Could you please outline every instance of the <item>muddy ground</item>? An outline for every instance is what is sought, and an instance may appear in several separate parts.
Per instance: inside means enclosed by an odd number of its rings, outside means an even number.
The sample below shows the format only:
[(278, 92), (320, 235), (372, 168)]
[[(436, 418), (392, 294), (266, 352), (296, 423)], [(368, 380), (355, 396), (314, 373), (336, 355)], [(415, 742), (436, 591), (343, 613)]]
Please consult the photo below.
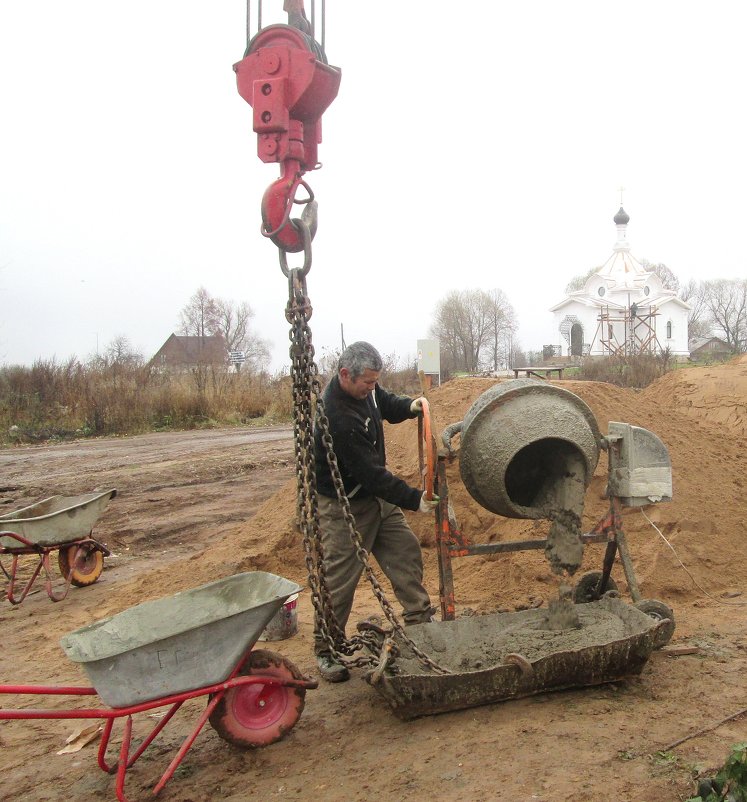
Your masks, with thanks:
[[(746, 550), (744, 388), (747, 365), (730, 365), (729, 411), (719, 415), (718, 389), (725, 386), (723, 377), (701, 374), (687, 383), (634, 393), (599, 384), (562, 383), (587, 400), (605, 432), (607, 420), (623, 420), (655, 430), (671, 449), (676, 500), (646, 511), (678, 556), (636, 511), (627, 511), (624, 520), (644, 595), (665, 600), (675, 609), (677, 627), (670, 650), (653, 653), (640, 676), (597, 687), (552, 693), (404, 722), (395, 717), (384, 700), (354, 672), (351, 682), (309, 690), (301, 719), (286, 739), (263, 750), (239, 751), (206, 726), (160, 797), (168, 802), (215, 800), (450, 800), (470, 802), (477, 799), (594, 802), (608, 799), (653, 802), (685, 799), (693, 793), (693, 776), (721, 765), (730, 745), (746, 738), (747, 718), (736, 718), (670, 749), (668, 745), (740, 711), (747, 703), (747, 595), (742, 595), (747, 569)], [(0, 450), (0, 509), (10, 511), (52, 494), (116, 487), (119, 492), (93, 531), (113, 552), (99, 581), (56, 604), (37, 591), (16, 608), (3, 601), (0, 677), (6, 683), (86, 685), (86, 678), (58, 647), (61, 634), (141, 602), (244, 570), (270, 570), (304, 582), (304, 563), (294, 525), (293, 449), (289, 429), (174, 433)], [(97, 768), (95, 742), (74, 754), (57, 755), (77, 721), (0, 721), (0, 800), (114, 800), (114, 780)], [(459, 560), (454, 566), (458, 613), (546, 605), (558, 586), (540, 552)], [(189, 701), (128, 775), (128, 797), (145, 800), (205, 702)], [(476, 541), (544, 535), (540, 522), (504, 520), (476, 508), (451, 468), (450, 490), (464, 532)], [(432, 405), (441, 425), (455, 421), (490, 382), (462, 380), (433, 392)], [(290, 659), (303, 671), (313, 676), (310, 603), (306, 592), (299, 601), (299, 634), (268, 645)], [(389, 429), (389, 458), (394, 469), (414, 484), (417, 472), (415, 431), (409, 423)], [(437, 599), (438, 580), (431, 522), (414, 514), (410, 519), (424, 546), (427, 587)], [(586, 497), (585, 532), (603, 514), (606, 461), (602, 460)], [(378, 611), (368, 588), (360, 588), (352, 620)], [(602, 547), (588, 546), (583, 569), (601, 567)], [(2, 706), (33, 705), (32, 700), (5, 697)], [(59, 696), (44, 706), (84, 706)], [(625, 599), (627, 588), (619, 565), (613, 573)], [(154, 721), (141, 713), (136, 733)]]

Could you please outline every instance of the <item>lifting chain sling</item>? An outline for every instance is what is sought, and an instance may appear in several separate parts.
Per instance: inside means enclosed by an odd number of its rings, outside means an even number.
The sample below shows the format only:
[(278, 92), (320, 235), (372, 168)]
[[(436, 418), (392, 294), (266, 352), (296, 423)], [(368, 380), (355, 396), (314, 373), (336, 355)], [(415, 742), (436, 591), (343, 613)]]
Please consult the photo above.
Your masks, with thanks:
[[(279, 24), (260, 30), (248, 43), (245, 58), (234, 66), (240, 95), (253, 106), (259, 156), (264, 162), (281, 162), (281, 177), (265, 191), (262, 204), (262, 233), (277, 245), (281, 270), (288, 280), (288, 301), (285, 312), (289, 327), (297, 488), (297, 521), (302, 535), (305, 560), (317, 628), (329, 651), (346, 667), (374, 667), (379, 677), (396, 652), (393, 636), (407, 645), (422, 663), (437, 673), (451, 673), (431, 659), (409, 638), (374, 573), (347, 498), (325, 412), (309, 322), (312, 310), (305, 281), (312, 264), (312, 243), (317, 221), (317, 203), (302, 174), (317, 168), (316, 147), (320, 140), (320, 116), (336, 96), (341, 72), (327, 64), (322, 49), (303, 29), (309, 26), (301, 23), (298, 28)], [(393, 632), (381, 642), (381, 635), (369, 629), (347, 638), (334, 613), (326, 579), (323, 547), (321, 542), (315, 467), (314, 420), (319, 427), (337, 498), (359, 561)], [(305, 19), (301, 0), (285, 0), (291, 24)], [(302, 268), (288, 268), (287, 253), (304, 253)], [(305, 207), (300, 218), (289, 216), (294, 203)], [(295, 197), (299, 186), (303, 186), (308, 196), (300, 200)]]

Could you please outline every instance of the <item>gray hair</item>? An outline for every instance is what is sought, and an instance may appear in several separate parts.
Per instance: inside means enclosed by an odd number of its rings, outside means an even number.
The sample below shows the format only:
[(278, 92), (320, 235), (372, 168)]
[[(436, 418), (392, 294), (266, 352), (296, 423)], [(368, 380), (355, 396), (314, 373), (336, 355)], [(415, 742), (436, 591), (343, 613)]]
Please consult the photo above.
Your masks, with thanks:
[(382, 358), (377, 350), (369, 343), (363, 341), (359, 341), (352, 344), (343, 351), (339, 359), (338, 366), (338, 371), (345, 367), (349, 372), (351, 379), (355, 379), (361, 375), (367, 370), (372, 370), (377, 372), (381, 371), (383, 364)]

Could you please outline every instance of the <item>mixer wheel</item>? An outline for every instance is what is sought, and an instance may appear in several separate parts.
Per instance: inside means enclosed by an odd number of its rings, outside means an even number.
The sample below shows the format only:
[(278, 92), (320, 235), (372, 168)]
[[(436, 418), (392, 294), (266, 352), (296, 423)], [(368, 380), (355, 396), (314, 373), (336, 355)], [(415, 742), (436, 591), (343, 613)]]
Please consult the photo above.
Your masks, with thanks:
[(666, 645), (671, 639), (675, 630), (675, 623), (673, 611), (669, 606), (660, 601), (652, 599), (645, 599), (636, 603), (635, 607), (643, 612), (650, 617), (658, 621), (668, 620), (668, 623), (658, 629), (655, 643), (655, 648), (660, 648)]
[[(602, 575), (602, 571), (594, 571), (584, 574), (578, 582), (574, 590), (574, 601), (577, 605), (599, 600), (600, 596), (595, 593)], [(617, 591), (617, 585), (610, 575), (605, 591)]]

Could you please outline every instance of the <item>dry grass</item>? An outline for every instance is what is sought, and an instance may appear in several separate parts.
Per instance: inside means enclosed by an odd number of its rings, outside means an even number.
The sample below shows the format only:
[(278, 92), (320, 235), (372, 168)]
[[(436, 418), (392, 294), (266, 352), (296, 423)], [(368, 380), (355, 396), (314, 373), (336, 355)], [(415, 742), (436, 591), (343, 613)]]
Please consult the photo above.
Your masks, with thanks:
[(29, 442), (60, 438), (133, 433), (170, 428), (185, 429), (215, 425), (245, 424), (261, 419), (265, 422), (287, 421), (291, 413), (291, 400), (287, 377), (271, 377), (266, 374), (237, 373), (207, 366), (191, 372), (179, 374), (157, 373), (140, 364), (83, 364), (74, 359), (61, 364), (53, 360), (39, 360), (31, 367), (12, 366), (0, 368), (0, 442)]
[[(0, 368), (0, 444), (107, 435), (127, 434), (166, 429), (186, 429), (225, 425), (290, 422), (293, 413), (290, 377), (286, 375), (270, 376), (265, 373), (237, 372), (209, 365), (183, 373), (159, 373), (137, 361), (111, 362), (101, 358), (85, 364), (74, 358), (62, 363), (52, 360), (37, 360), (31, 367), (9, 366)], [(412, 395), (420, 394), (415, 369), (395, 369), (382, 373), (382, 384), (392, 391)]]

